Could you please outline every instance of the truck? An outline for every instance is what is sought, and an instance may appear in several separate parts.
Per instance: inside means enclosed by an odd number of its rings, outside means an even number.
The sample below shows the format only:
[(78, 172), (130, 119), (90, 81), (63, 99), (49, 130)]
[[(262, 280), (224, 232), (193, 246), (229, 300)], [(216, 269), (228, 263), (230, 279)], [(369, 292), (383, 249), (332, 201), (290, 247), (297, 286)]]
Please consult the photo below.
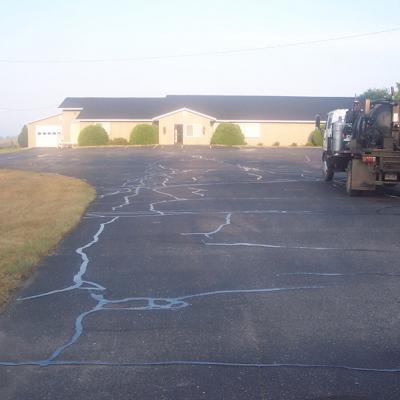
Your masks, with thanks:
[(387, 186), (394, 186), (400, 183), (400, 144), (399, 103), (394, 100), (392, 89), (392, 98), (372, 101), (366, 99), (364, 104), (355, 99), (352, 109), (337, 109), (328, 113), (323, 140), (322, 167), (324, 181), (332, 181), (335, 172), (346, 172), (346, 190), (349, 196), (356, 196), (369, 191), (375, 191), (378, 187)]

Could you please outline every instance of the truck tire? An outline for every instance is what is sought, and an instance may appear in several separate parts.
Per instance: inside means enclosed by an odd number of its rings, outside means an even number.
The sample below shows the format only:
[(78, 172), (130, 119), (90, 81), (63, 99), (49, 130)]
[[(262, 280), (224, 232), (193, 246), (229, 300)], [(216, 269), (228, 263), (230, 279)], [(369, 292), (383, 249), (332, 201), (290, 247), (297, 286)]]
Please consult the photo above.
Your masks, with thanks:
[(324, 154), (322, 160), (323, 180), (327, 182), (332, 180), (334, 176), (334, 169), (331, 162), (327, 159), (326, 154)]
[(360, 195), (362, 191), (353, 189), (352, 186), (352, 161), (349, 161), (347, 169), (346, 189), (347, 194), (352, 197)]

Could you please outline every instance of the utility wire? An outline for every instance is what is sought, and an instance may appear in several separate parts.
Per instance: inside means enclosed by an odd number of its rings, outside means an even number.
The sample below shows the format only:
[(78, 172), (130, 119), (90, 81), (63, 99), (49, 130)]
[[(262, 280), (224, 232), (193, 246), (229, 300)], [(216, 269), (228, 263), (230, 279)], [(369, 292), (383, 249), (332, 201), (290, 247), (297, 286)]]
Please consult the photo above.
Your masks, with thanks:
[(0, 59), (0, 63), (21, 64), (29, 63), (48, 64), (88, 63), (101, 63), (124, 62), (170, 59), (207, 56), (222, 55), (269, 50), (283, 48), (290, 48), (311, 45), (331, 42), (348, 40), (366, 37), (384, 34), (396, 32), (400, 31), (400, 26), (389, 29), (356, 34), (352, 34), (328, 38), (305, 41), (301, 41), (289, 43), (283, 43), (258, 47), (225, 50), (209, 51), (168, 55), (143, 56), (130, 58), (121, 58), (83, 59), (58, 60), (26, 59)]
[(28, 111), (43, 110), (52, 109), (56, 109), (59, 107), (57, 106), (50, 106), (48, 107), (27, 108), (6, 108), (0, 107), (0, 111)]

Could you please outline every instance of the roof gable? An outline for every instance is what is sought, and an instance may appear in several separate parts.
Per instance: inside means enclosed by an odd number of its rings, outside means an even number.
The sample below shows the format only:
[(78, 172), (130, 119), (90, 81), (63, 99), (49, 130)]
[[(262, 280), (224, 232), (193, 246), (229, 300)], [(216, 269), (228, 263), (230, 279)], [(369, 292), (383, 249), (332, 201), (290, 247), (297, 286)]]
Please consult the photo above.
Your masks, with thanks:
[(163, 118), (176, 114), (180, 112), (186, 112), (204, 117), (212, 120), (216, 120), (218, 118), (208, 115), (204, 114), (200, 112), (184, 107), (176, 110), (171, 111), (165, 114), (154, 117), (153, 120), (157, 120)]

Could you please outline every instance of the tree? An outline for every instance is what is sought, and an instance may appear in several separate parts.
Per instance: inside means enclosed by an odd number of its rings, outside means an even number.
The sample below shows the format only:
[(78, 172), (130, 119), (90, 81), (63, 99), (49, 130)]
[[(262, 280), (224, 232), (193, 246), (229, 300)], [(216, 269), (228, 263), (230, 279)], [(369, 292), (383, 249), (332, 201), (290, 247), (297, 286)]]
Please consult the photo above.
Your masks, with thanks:
[[(378, 100), (387, 98), (391, 98), (391, 90), (388, 88), (370, 88), (360, 95), (359, 98), (361, 100), (369, 99), (372, 100)], [(395, 86), (394, 95), (395, 100), (396, 100), (400, 101), (400, 82), (396, 82)]]
[(28, 129), (26, 125), (24, 125), (19, 135), (18, 136), (18, 143), (20, 147), (28, 147)]
[(395, 95), (395, 99), (399, 101), (400, 101), (400, 82), (397, 82), (396, 84)]
[(78, 142), (79, 146), (91, 146), (106, 145), (108, 142), (108, 135), (105, 129), (100, 125), (89, 125), (83, 129), (80, 133), (78, 138)]
[(237, 145), (244, 145), (245, 143), (244, 136), (241, 130), (240, 126), (232, 123), (220, 123), (214, 133), (211, 140), (211, 144), (228, 145), (228, 146)]
[(378, 100), (386, 98), (390, 98), (390, 90), (386, 88), (370, 88), (360, 95), (359, 98), (361, 100), (369, 99), (373, 101), (374, 100)]
[(130, 134), (130, 138), (129, 143), (135, 145), (144, 145), (159, 144), (159, 137), (158, 126), (146, 124), (140, 124), (135, 126)]

